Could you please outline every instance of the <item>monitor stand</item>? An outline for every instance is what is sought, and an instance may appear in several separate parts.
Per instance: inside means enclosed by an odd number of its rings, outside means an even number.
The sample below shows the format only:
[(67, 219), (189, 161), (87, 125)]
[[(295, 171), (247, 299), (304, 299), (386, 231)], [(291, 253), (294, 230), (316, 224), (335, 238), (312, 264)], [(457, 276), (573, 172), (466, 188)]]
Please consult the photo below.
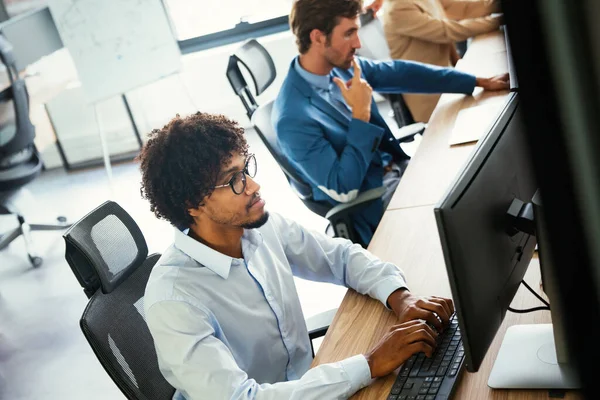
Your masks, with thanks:
[(556, 352), (552, 324), (533, 324), (529, 325), (515, 325), (508, 328), (495, 362), (488, 381), (488, 386), (495, 389), (573, 389), (580, 388), (576, 373), (572, 365), (558, 362)]
[(554, 274), (555, 268), (549, 248), (541, 195), (537, 191), (532, 200), (536, 239), (539, 246), (538, 252), (544, 293), (548, 296), (551, 307), (551, 317), (553, 324), (543, 324), (515, 325), (508, 328), (505, 335), (488, 381), (488, 386), (497, 389), (572, 389), (581, 388), (575, 368), (569, 364), (569, 357), (563, 316), (566, 312), (562, 308), (558, 290), (559, 283)]

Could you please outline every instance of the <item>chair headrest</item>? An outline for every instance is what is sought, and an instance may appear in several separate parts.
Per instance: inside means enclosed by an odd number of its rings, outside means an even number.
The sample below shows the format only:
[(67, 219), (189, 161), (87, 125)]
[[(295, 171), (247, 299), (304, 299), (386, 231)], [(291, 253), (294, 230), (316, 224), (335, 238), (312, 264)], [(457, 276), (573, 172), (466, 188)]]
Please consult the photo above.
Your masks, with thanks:
[(276, 77), (276, 69), (273, 60), (266, 49), (257, 41), (254, 39), (250, 39), (237, 49), (233, 55), (238, 60), (241, 62), (248, 71), (253, 80), (255, 88), (255, 93), (257, 96), (261, 94), (269, 87)]
[(363, 57), (376, 60), (391, 60), (390, 50), (387, 44), (383, 27), (380, 19), (371, 15), (371, 17), (365, 19), (366, 22), (362, 24), (358, 31), (358, 35), (361, 41), (362, 47), (357, 50), (357, 54)]
[(116, 203), (112, 201), (107, 201), (75, 223), (63, 236), (66, 244), (65, 257), (87, 296), (89, 297), (101, 287), (103, 293), (110, 293), (134, 272), (146, 259), (148, 252), (147, 244), (138, 226), (128, 213)]
[(29, 98), (25, 81), (21, 78), (11, 78), (11, 85), (0, 93), (0, 102), (3, 106), (2, 121), (2, 129), (0, 141), (0, 158), (4, 158), (12, 155), (34, 145), (35, 129), (29, 117)]

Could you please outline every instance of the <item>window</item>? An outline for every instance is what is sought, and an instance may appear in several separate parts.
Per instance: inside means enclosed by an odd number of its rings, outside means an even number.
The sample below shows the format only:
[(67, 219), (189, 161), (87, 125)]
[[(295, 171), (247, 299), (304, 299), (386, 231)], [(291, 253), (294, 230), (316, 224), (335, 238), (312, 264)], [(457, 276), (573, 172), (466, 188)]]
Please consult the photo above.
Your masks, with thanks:
[(167, 9), (176, 31), (177, 40), (182, 41), (234, 29), (244, 25), (249, 26), (288, 15), (291, 9), (292, 0), (226, 0), (216, 1), (164, 0)]
[(47, 0), (0, 0), (3, 1), (5, 9), (9, 17), (13, 17), (45, 6), (47, 5)]

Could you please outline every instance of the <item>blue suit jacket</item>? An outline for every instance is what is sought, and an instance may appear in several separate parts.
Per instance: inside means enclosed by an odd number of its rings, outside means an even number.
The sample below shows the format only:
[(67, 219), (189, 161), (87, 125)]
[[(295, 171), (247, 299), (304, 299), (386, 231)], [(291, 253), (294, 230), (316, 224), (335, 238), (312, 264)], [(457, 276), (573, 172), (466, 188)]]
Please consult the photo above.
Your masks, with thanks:
[[(294, 68), (295, 59), (292, 63), (273, 107), (272, 120), (282, 149), (298, 172), (312, 187), (314, 200), (327, 202), (333, 205), (353, 200), (360, 192), (383, 185), (383, 168), (380, 150), (389, 153), (396, 159), (407, 158), (379, 112), (374, 100), (371, 107), (371, 117), (369, 123), (356, 119), (349, 120), (313, 90)], [(475, 77), (449, 68), (443, 68), (407, 61), (379, 62), (357, 57), (362, 70), (362, 77), (372, 86), (373, 90), (382, 93), (472, 93), (475, 85)], [(384, 210), (382, 202), (378, 200), (353, 216), (355, 227), (364, 242), (368, 244)], [(345, 81), (353, 77), (353, 70), (336, 69), (331, 73)]]

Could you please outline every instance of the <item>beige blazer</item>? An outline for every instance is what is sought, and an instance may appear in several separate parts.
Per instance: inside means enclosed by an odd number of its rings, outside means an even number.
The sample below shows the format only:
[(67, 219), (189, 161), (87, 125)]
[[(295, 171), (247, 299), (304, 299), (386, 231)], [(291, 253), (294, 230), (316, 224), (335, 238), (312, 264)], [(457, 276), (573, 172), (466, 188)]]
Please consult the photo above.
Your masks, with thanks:
[[(499, 11), (498, 1), (492, 0), (386, 0), (383, 16), (383, 21), (385, 34), (392, 58), (417, 61), (445, 67), (452, 66), (451, 52), (455, 51), (455, 42), (462, 41), (474, 36), (498, 29), (501, 18), (488, 16), (492, 13)], [(403, 96), (416, 122), (427, 122), (431, 115), (441, 95), (423, 95), (407, 94)]]

